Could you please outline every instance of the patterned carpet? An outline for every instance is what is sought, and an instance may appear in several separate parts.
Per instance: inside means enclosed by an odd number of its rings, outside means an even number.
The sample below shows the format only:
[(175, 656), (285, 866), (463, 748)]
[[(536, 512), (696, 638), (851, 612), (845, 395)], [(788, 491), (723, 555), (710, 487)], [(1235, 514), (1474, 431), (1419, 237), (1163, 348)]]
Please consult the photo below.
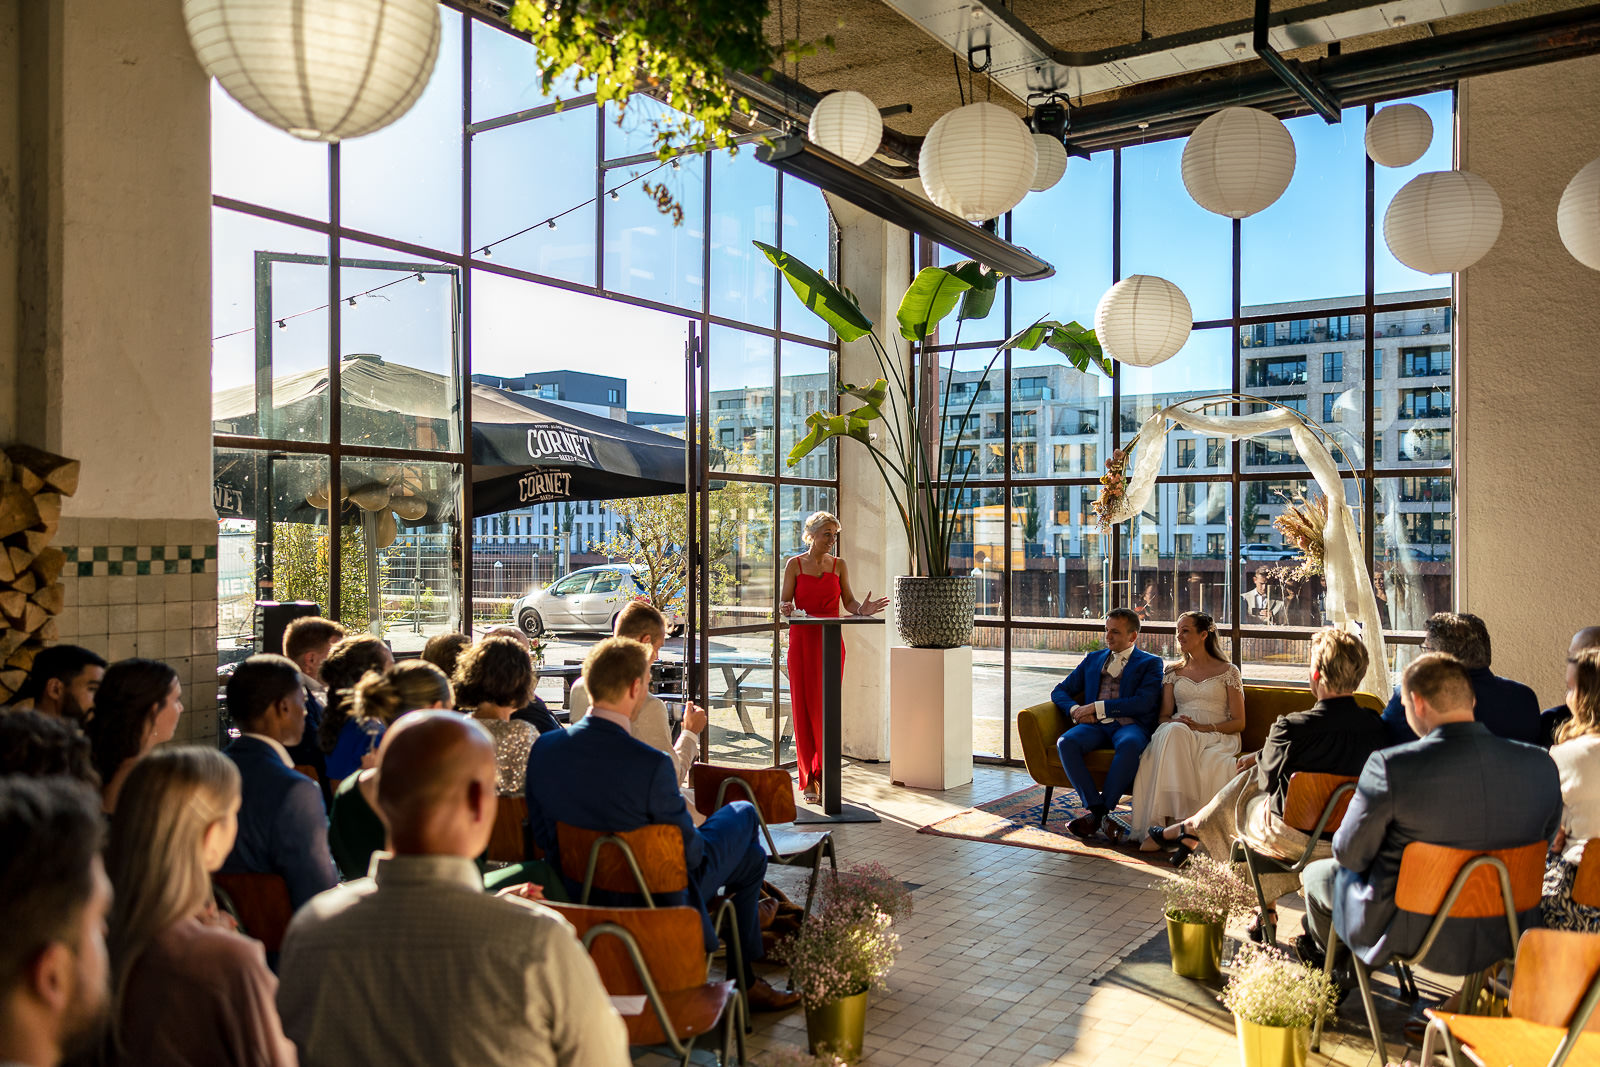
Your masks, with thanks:
[[(1136, 844), (1114, 846), (1102, 838), (1086, 843), (1071, 835), (1066, 828), (1067, 822), (1085, 812), (1074, 790), (1058, 788), (1052, 793), (1050, 811), (1042, 828), (1039, 821), (1044, 802), (1044, 786), (1035, 786), (964, 811), (920, 828), (920, 833), (1048, 851), (1097, 856), (1129, 866), (1167, 866), (1166, 853), (1140, 853)], [(1125, 825), (1131, 813), (1130, 806), (1125, 802), (1115, 810), (1112, 817)]]

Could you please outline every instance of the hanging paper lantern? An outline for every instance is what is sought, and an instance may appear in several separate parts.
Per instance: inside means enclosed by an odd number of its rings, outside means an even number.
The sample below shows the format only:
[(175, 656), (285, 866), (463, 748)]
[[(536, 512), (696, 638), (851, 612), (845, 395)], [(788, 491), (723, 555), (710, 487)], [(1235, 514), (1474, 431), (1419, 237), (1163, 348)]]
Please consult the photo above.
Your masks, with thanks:
[(441, 30), (437, 0), (184, 0), (183, 13), (191, 44), (202, 67), (241, 105), (265, 121), (304, 140), (333, 142), (361, 136), (386, 127), (405, 114), (421, 95), (432, 73), (440, 45)]
[(1047, 134), (1034, 133), (1032, 136), (1037, 153), (1038, 160), (1030, 187), (1030, 191), (1042, 191), (1047, 190), (1057, 184), (1064, 174), (1068, 164), (1068, 157), (1063, 143), (1055, 137)]
[(1192, 329), (1192, 310), (1187, 298), (1177, 286), (1163, 278), (1145, 275), (1132, 275), (1109, 288), (1098, 303), (1095, 318), (1095, 332), (1106, 353), (1119, 362), (1140, 367), (1154, 366), (1172, 357), (1183, 347)]
[(1404, 167), (1416, 162), (1430, 146), (1433, 134), (1433, 123), (1425, 110), (1415, 104), (1398, 104), (1386, 107), (1376, 113), (1366, 130), (1365, 145), (1367, 153), (1374, 162), (1387, 167)]
[(1464, 271), (1488, 252), (1498, 237), (1502, 222), (1502, 210), (1499, 198), (1486, 179), (1467, 171), (1444, 171), (1419, 174), (1399, 190), (1384, 213), (1384, 239), (1396, 259), (1415, 270), (1428, 275)]
[(1600, 159), (1596, 159), (1582, 168), (1566, 187), (1559, 202), (1557, 217), (1558, 232), (1569, 253), (1583, 265), (1600, 271)]
[(1288, 185), (1295, 169), (1296, 155), (1293, 140), (1283, 123), (1268, 113), (1252, 108), (1228, 107), (1208, 117), (1195, 129), (1183, 151), (1181, 166), (1183, 182), (1194, 201), (1208, 211), (1231, 218), (1244, 218), (1267, 208), (1280, 197)]
[(979, 102), (950, 111), (936, 121), (924, 141), (919, 157), (919, 170), (924, 189), (935, 204), (974, 223), (998, 217), (1015, 206), (1026, 194), (1037, 170), (1038, 153), (1032, 135), (1019, 117), (996, 104)]
[(882, 139), (883, 123), (876, 105), (864, 94), (851, 90), (832, 92), (823, 98), (812, 112), (807, 133), (808, 139), (816, 145), (857, 165), (864, 163), (876, 152)]

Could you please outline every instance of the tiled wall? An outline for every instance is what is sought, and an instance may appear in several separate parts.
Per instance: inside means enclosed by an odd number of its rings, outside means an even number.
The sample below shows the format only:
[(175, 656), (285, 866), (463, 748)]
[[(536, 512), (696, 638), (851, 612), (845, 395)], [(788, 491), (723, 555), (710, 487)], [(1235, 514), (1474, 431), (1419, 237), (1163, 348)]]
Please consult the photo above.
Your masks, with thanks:
[(168, 662), (178, 673), (185, 707), (174, 740), (215, 743), (217, 734), (217, 524), (215, 519), (155, 520), (64, 518), (55, 542), (68, 556), (63, 576), (66, 606), (58, 621), (61, 642), (85, 646), (112, 661), (136, 656)]

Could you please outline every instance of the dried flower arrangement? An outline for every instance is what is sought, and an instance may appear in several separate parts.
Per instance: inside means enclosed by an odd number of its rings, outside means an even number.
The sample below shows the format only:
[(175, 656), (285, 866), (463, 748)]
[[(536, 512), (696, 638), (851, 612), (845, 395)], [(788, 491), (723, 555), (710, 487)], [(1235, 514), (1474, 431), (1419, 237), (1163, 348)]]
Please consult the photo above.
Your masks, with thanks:
[(1177, 922), (1196, 923), (1222, 923), (1232, 916), (1246, 914), (1258, 904), (1255, 893), (1238, 874), (1233, 865), (1220, 862), (1206, 855), (1196, 855), (1191, 857), (1178, 874), (1152, 886), (1163, 891), (1165, 916)]
[(1297, 491), (1292, 497), (1279, 492), (1278, 496), (1284, 501), (1284, 511), (1273, 520), (1273, 525), (1288, 543), (1299, 549), (1302, 557), (1294, 567), (1280, 567), (1272, 571), (1274, 577), (1283, 582), (1300, 582), (1324, 574), (1324, 534), (1328, 519), (1328, 503), (1325, 497), (1318, 495), (1307, 496)]
[(1091, 505), (1099, 529), (1105, 531), (1113, 524), (1110, 517), (1121, 509), (1125, 501), (1127, 485), (1126, 468), (1131, 458), (1132, 450), (1139, 437), (1136, 433), (1123, 447), (1114, 451), (1106, 463), (1106, 472), (1099, 480), (1102, 488), (1098, 497)]
[(863, 897), (834, 897), (807, 919), (796, 934), (778, 944), (778, 953), (788, 961), (791, 981), (810, 1008), (876, 988), (881, 990), (899, 949), (898, 936), (891, 931), (892, 919), (886, 911)]
[(1246, 944), (1233, 959), (1229, 981), (1219, 999), (1233, 1014), (1246, 1021), (1261, 1026), (1292, 1028), (1311, 1028), (1320, 1010), (1336, 1011), (1339, 998), (1337, 987), (1323, 971), (1307, 966), (1274, 947)]

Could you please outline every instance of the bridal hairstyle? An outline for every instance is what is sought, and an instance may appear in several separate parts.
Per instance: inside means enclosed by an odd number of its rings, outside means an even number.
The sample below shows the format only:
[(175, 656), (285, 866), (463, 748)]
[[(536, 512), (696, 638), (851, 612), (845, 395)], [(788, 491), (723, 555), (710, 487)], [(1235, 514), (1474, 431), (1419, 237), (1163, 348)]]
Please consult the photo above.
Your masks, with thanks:
[[(1196, 628), (1204, 637), (1204, 648), (1208, 655), (1222, 662), (1228, 662), (1220, 648), (1217, 638), (1215, 624), (1212, 616), (1202, 611), (1188, 611), (1179, 615), (1176, 621), (1179, 625), (1185, 619), (1192, 620)], [(1190, 661), (1185, 653), (1184, 658), (1185, 665)]]
[(1568, 741), (1585, 735), (1600, 734), (1600, 647), (1581, 650), (1573, 657), (1575, 672), (1574, 693), (1569, 703), (1572, 717), (1558, 728), (1556, 736), (1557, 743)]
[(202, 858), (202, 844), (208, 828), (225, 817), (240, 792), (240, 775), (233, 761), (215, 748), (187, 746), (156, 750), (134, 765), (120, 794), (105, 861), (116, 894), (109, 919), (108, 945), (112, 967), (113, 1027), (119, 1029), (120, 1009), (128, 978), (140, 956), (156, 936), (176, 922), (197, 915), (212, 897), (211, 880)]

